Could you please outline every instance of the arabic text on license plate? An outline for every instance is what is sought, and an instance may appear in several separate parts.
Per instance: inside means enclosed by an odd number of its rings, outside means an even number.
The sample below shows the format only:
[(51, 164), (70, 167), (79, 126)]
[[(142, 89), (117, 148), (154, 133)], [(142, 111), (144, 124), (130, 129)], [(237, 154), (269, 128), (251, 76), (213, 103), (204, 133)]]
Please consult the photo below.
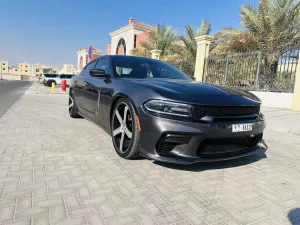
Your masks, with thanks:
[(251, 131), (252, 129), (252, 124), (235, 124), (233, 125), (232, 126), (232, 132), (238, 132)]

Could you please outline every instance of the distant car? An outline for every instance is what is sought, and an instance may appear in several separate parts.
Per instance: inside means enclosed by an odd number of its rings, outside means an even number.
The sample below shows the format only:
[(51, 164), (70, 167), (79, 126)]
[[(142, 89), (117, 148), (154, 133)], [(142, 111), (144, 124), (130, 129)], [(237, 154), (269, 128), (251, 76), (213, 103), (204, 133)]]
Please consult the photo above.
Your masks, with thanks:
[(57, 74), (41, 74), (39, 77), (39, 83), (44, 84), (45, 84), (45, 80), (46, 82), (50, 79), (52, 79), (58, 76)]
[(55, 85), (60, 85), (62, 84), (62, 80), (66, 80), (67, 87), (70, 83), (71, 78), (75, 75), (67, 74), (61, 74), (59, 75), (55, 75), (57, 76), (51, 79), (49, 79), (45, 82), (43, 83), (47, 86), (51, 87), (52, 83), (55, 83)]
[(74, 76), (71, 80), (69, 96), (69, 113), (72, 118), (82, 116), (99, 124), (111, 134), (114, 148), (121, 157), (129, 159), (139, 155), (159, 161), (187, 164), (198, 162), (202, 162), (224, 160), (246, 156), (264, 150), (260, 144), (265, 126), (265, 119), (260, 110), (261, 101), (252, 93), (232, 88), (194, 81), (189, 77), (174, 67), (164, 62), (148, 58), (115, 55), (98, 58), (88, 63), (78, 76)]

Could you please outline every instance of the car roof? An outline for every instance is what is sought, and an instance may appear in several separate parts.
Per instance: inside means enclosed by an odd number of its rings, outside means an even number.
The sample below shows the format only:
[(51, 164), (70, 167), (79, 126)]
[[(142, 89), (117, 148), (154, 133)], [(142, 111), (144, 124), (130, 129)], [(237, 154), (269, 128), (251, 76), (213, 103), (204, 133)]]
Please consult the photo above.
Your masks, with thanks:
[(154, 59), (147, 57), (138, 56), (126, 55), (105, 55), (94, 59), (93, 61), (95, 60), (107, 58), (131, 58), (135, 59), (133, 58), (138, 59), (146, 59), (154, 61), (161, 61), (159, 60)]

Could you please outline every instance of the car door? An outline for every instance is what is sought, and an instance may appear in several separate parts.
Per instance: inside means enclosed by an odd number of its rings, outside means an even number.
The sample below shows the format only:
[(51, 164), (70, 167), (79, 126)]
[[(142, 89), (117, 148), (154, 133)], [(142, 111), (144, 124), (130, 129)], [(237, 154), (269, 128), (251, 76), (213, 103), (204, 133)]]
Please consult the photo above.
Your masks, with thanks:
[[(87, 105), (87, 110), (89, 111), (91, 118), (100, 123), (101, 123), (103, 116), (103, 100), (102, 96), (104, 91), (105, 91), (106, 86), (107, 78), (94, 77), (90, 76), (86, 78), (86, 95), (88, 100), (86, 101)], [(100, 58), (97, 62), (94, 68), (95, 69), (103, 69), (107, 75), (110, 73), (108, 59), (106, 58)]]
[(75, 84), (75, 100), (76, 104), (79, 109), (80, 112), (88, 116), (90, 116), (90, 114), (88, 110), (88, 102), (87, 104), (88, 98), (86, 88), (86, 80), (90, 77), (89, 72), (89, 71), (95, 67), (97, 61), (95, 60), (91, 62), (82, 70), (82, 71), (78, 77), (76, 77)]
[(65, 75), (61, 74), (62, 75), (58, 75), (55, 79), (57, 85), (61, 85), (63, 79), (64, 80), (65, 79)]

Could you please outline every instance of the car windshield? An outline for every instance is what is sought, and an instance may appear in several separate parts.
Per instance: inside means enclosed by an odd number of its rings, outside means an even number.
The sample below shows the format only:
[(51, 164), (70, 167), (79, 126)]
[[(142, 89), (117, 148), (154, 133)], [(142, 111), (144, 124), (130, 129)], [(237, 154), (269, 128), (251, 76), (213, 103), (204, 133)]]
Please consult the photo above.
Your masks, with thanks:
[(113, 57), (113, 65), (115, 76), (118, 78), (134, 78), (138, 79), (155, 78), (180, 79), (181, 80), (190, 80), (190, 78), (182, 72), (178, 70), (174, 67), (164, 62), (151, 59), (147, 58), (143, 58), (123, 56), (119, 56), (117, 57)]

